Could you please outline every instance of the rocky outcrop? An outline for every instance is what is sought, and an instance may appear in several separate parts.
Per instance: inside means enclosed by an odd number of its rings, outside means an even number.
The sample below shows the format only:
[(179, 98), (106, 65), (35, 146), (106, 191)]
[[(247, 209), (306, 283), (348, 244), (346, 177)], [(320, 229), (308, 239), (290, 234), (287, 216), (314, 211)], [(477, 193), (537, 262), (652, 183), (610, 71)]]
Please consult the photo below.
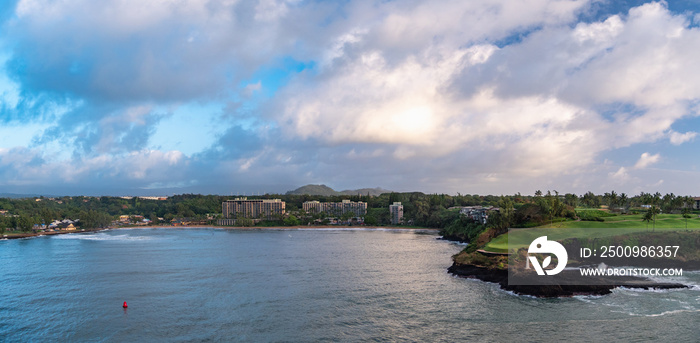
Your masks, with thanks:
[[(503, 269), (492, 269), (471, 265), (462, 265), (455, 263), (448, 268), (448, 272), (454, 275), (467, 278), (473, 278), (488, 282), (497, 283), (502, 289), (511, 291), (517, 294), (534, 296), (539, 297), (568, 297), (576, 295), (603, 295), (611, 293), (612, 289), (619, 287), (637, 288), (644, 289), (666, 289), (687, 288), (688, 286), (676, 283), (658, 283), (641, 278), (631, 277), (621, 278), (619, 283), (612, 285), (559, 285), (555, 284), (549, 285), (508, 285), (508, 271)], [(565, 271), (562, 273), (578, 273), (575, 271)]]

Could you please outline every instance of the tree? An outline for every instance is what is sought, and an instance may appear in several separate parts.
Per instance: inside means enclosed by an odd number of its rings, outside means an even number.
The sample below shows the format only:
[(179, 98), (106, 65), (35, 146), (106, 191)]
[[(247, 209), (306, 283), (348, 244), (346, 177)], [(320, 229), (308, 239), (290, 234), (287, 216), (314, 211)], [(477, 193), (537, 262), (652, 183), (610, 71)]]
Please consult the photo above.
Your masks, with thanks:
[(340, 217), (342, 222), (346, 222), (350, 220), (353, 216), (354, 218), (354, 213), (348, 211), (343, 213), (342, 213)]
[(621, 193), (618, 198), (620, 206), (627, 212), (629, 199), (628, 197), (625, 193)]
[(17, 221), (17, 226), (22, 232), (26, 232), (30, 231), (32, 227), (32, 223), (30, 218), (28, 216), (24, 215), (20, 215)]
[(587, 206), (588, 207), (594, 208), (598, 208), (600, 205), (600, 199), (595, 195), (591, 192), (589, 191), (582, 196), (581, 202)]
[(639, 196), (636, 197), (638, 198), (640, 203), (639, 205), (651, 205), (653, 200), (653, 198), (651, 194), (649, 193), (641, 192)]
[(368, 214), (364, 216), (364, 223), (367, 225), (376, 225), (378, 224), (378, 220), (374, 215)]
[(604, 193), (603, 198), (603, 199), (606, 203), (608, 206), (609, 210), (613, 210), (616, 206), (618, 203), (618, 196), (617, 194), (614, 190), (609, 193)]
[(546, 195), (543, 197), (536, 197), (536, 204), (541, 207), (550, 219), (550, 224), (553, 224), (553, 217), (560, 215), (563, 210), (563, 206), (559, 200), (559, 195), (556, 189), (554, 195), (548, 190)]
[(494, 211), (489, 215), (487, 225), (496, 229), (497, 234), (505, 233), (514, 223), (514, 210), (512, 201), (508, 198), (502, 196), (497, 205), (499, 207), (499, 211)]
[(646, 227), (648, 231), (648, 226), (649, 222), (653, 219), (653, 215), (651, 209), (651, 207), (644, 215), (642, 220), (646, 222)]
[(286, 219), (285, 217), (284, 224), (287, 226), (298, 226), (300, 222), (298, 218), (297, 217), (293, 215), (289, 215)]
[(683, 207), (682, 209), (682, 213), (685, 220), (685, 227), (687, 230), (688, 226), (688, 220), (691, 216), (690, 213), (691, 211), (689, 207)]
[[(652, 232), (653, 231), (655, 230), (655, 223), (657, 214), (660, 213), (660, 209), (654, 205), (652, 205), (647, 212), (647, 214), (649, 214), (653, 220)], [(646, 214), (645, 217), (646, 219)]]
[(152, 225), (156, 225), (159, 224), (159, 220), (157, 214), (154, 212), (152, 212), (149, 217), (150, 220)]
[(567, 205), (573, 207), (571, 208), (576, 208), (578, 205), (579, 200), (577, 195), (576, 194), (568, 193), (564, 195), (564, 203)]
[(244, 217), (240, 217), (235, 219), (235, 224), (236, 226), (249, 227), (254, 225), (254, 223), (252, 219)]
[(667, 193), (669, 194), (665, 194), (661, 200), (661, 207), (665, 212), (669, 212), (670, 213), (674, 208), (675, 203), (676, 205), (676, 196), (672, 193)]
[(692, 209), (694, 206), (695, 202), (693, 198), (689, 196), (685, 196), (684, 198), (683, 196), (683, 207), (688, 207), (686, 208)]

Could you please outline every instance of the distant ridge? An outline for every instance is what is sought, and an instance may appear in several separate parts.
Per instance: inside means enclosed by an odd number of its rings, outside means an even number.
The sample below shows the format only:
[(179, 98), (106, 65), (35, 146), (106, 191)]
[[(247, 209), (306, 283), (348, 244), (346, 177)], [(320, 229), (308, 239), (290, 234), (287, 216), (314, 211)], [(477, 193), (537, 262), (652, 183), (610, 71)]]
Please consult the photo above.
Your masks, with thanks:
[(37, 198), (43, 195), (35, 194), (26, 194), (6, 193), (0, 193), (0, 198), (11, 198), (15, 199), (30, 198)]
[(337, 191), (325, 185), (314, 185), (310, 184), (298, 188), (292, 191), (289, 191), (285, 194), (290, 195), (310, 195), (327, 196), (350, 195), (366, 195), (377, 196), (383, 193), (389, 193), (393, 191), (380, 188), (365, 188), (354, 190), (349, 190)]

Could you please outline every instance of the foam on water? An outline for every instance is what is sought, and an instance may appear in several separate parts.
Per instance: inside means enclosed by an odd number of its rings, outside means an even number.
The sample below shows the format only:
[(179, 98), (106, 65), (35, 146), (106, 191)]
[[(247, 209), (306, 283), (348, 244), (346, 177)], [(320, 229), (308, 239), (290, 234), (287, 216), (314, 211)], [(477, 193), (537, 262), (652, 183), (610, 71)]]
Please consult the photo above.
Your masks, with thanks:
[(655, 314), (648, 314), (642, 316), (649, 317), (657, 317), (671, 314), (682, 313), (695, 313), (700, 312), (700, 310), (674, 310), (670, 311), (666, 311), (661, 313)]
[(53, 236), (54, 239), (75, 240), (105, 241), (144, 241), (151, 240), (154, 238), (150, 236), (136, 236), (129, 234), (116, 235), (112, 235), (100, 232), (95, 234), (69, 234)]
[(685, 290), (683, 289), (672, 289), (650, 288), (646, 289), (642, 288), (638, 288), (621, 286), (614, 289), (613, 288), (613, 292), (615, 292), (615, 290), (626, 292), (645, 293), (669, 293), (671, 292)]
[(425, 229), (401, 228), (387, 228), (365, 227), (340, 227), (336, 228), (277, 228), (275, 229), (284, 230), (309, 231), (371, 231), (394, 232), (419, 232), (423, 233), (428, 232), (437, 232), (434, 230)]
[[(535, 299), (539, 299), (538, 297), (531, 295), (523, 294), (519, 294), (509, 290), (504, 290), (499, 288), (500, 291), (511, 296), (513, 296), (523, 298)], [(480, 281), (482, 280), (477, 280)]]

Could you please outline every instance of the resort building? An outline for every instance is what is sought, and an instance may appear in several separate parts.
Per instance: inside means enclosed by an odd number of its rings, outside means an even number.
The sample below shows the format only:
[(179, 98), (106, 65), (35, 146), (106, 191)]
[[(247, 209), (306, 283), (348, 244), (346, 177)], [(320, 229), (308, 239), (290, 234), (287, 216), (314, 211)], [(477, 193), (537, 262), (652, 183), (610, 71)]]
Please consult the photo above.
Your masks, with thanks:
[(499, 211), (499, 208), (488, 206), (490, 207), (474, 206), (460, 207), (460, 214), (464, 215), (478, 223), (486, 225), (489, 216), (489, 212), (494, 211)]
[(402, 223), (403, 221), (403, 205), (399, 202), (394, 202), (393, 204), (389, 206), (391, 220), (391, 224), (393, 225), (397, 225)]
[(246, 198), (235, 198), (237, 199), (224, 201), (222, 204), (222, 211), (224, 219), (232, 219), (237, 217), (254, 218), (261, 218), (270, 219), (276, 216), (284, 215), (285, 211), (285, 202), (278, 199), (257, 199), (249, 200)]
[(303, 203), (303, 210), (308, 213), (319, 213), (323, 212), (332, 215), (339, 216), (349, 212), (353, 214), (353, 217), (363, 217), (367, 212), (367, 202), (353, 202), (349, 200), (343, 200), (340, 202), (330, 202), (308, 201)]

